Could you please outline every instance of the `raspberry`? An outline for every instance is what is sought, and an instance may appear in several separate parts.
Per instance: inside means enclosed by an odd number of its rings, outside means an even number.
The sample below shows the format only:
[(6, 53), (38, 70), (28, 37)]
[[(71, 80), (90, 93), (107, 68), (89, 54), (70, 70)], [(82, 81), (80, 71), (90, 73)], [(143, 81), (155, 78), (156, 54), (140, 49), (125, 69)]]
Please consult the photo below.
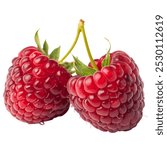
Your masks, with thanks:
[(120, 51), (116, 51), (110, 54), (110, 64), (107, 66), (103, 66), (102, 64), (106, 56), (106, 55), (102, 56), (100, 59), (96, 59), (95, 62), (98, 67), (98, 71), (91, 75), (81, 76), (75, 76), (70, 78), (67, 84), (67, 89), (69, 93), (70, 101), (76, 110), (84, 120), (89, 122), (95, 127), (103, 131), (115, 132), (120, 131), (126, 131), (131, 129), (135, 127), (138, 123), (142, 117), (144, 104), (143, 83), (139, 74), (138, 68), (133, 59), (128, 56), (125, 52)]
[(31, 124), (44, 122), (52, 119), (56, 117), (64, 115), (68, 110), (70, 105), (68, 97), (68, 93), (66, 88), (66, 84), (68, 80), (71, 76), (66, 69), (59, 65), (55, 60), (51, 59), (43, 54), (40, 49), (32, 46), (24, 48), (19, 54), (18, 57), (14, 58), (12, 62), (12, 66), (9, 69), (5, 86), (4, 96), (5, 102), (6, 107), (11, 114), (15, 117), (20, 120)]

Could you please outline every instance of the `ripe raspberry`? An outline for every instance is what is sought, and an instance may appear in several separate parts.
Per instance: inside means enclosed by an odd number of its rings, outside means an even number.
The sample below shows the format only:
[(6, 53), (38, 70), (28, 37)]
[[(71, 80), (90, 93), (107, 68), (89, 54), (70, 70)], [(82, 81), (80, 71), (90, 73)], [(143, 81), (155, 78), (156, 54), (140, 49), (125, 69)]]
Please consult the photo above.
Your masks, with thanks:
[(39, 123), (50, 120), (56, 117), (61, 116), (66, 113), (69, 108), (69, 104), (68, 93), (66, 88), (66, 84), (68, 80), (71, 76), (66, 69), (59, 65), (55, 60), (51, 59), (43, 54), (38, 48), (32, 46), (24, 48), (19, 54), (18, 57), (14, 58), (12, 62), (12, 66), (9, 69), (5, 86), (4, 96), (5, 102), (6, 107), (11, 114), (15, 117), (20, 120), (31, 124), (35, 123)]
[(95, 62), (98, 67), (99, 71), (96, 71), (93, 75), (79, 76), (75, 76), (70, 78), (67, 84), (67, 89), (69, 93), (70, 101), (76, 110), (84, 120), (89, 122), (95, 127), (103, 131), (115, 132), (118, 131), (126, 131), (131, 129), (136, 126), (142, 117), (142, 112), (144, 105), (143, 83), (139, 74), (138, 68), (133, 59), (128, 56), (125, 52), (119, 51), (115, 51), (109, 55), (110, 57), (110, 61), (108, 66), (103, 66), (104, 59), (106, 58), (106, 55), (102, 56), (99, 60), (96, 58)]

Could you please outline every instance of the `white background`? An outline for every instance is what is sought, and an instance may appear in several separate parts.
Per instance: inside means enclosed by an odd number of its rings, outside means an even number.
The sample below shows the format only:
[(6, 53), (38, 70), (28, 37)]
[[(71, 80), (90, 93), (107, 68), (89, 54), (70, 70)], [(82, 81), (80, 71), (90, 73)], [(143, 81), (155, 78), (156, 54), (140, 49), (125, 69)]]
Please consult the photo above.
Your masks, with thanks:
[[(167, 10), (165, 7), (165, 0), (142, 0), (138, 1), (130, 0), (115, 1), (109, 0), (59, 0), (0, 0), (0, 149), (9, 150), (9, 149), (26, 150), (34, 149), (47, 150), (64, 149), (82, 150), (91, 149), (98, 150), (102, 149), (107, 150), (115, 149), (119, 150), (124, 149), (135, 150), (148, 149), (156, 149), (163, 150), (167, 148), (164, 140), (167, 134), (166, 122), (167, 120), (167, 115), (164, 113), (164, 136), (158, 136), (155, 131), (156, 125), (156, 88), (154, 84), (156, 80), (154, 68), (155, 22), (155, 15), (159, 14), (164, 17), (164, 24), (167, 22)], [(40, 28), (40, 36), (42, 41), (46, 38), (50, 44), (51, 50), (60, 44), (62, 49), (61, 58), (71, 45), (75, 36), (78, 22), (81, 18), (85, 20), (85, 27), (91, 50), (94, 58), (99, 58), (105, 53), (108, 47), (108, 43), (104, 39), (106, 36), (111, 42), (112, 47), (111, 51), (119, 50), (123, 50), (133, 57), (139, 67), (141, 76), (144, 82), (145, 100), (145, 105), (143, 118), (133, 130), (126, 132), (109, 133), (100, 131), (94, 128), (89, 124), (82, 120), (72, 107), (70, 109), (66, 115), (45, 123), (45, 125), (29, 125), (19, 121), (11, 116), (4, 106), (3, 94), (7, 71), (11, 63), (12, 58), (16, 56), (21, 49), (30, 45), (35, 45), (33, 37), (36, 30)], [(73, 52), (74, 55), (80, 57), (85, 63), (89, 62), (84, 46), (82, 38), (81, 37)], [(167, 108), (166, 101), (166, 89), (164, 89), (164, 107)], [(164, 53), (164, 64), (166, 69), (167, 63), (166, 51)], [(164, 25), (164, 35), (167, 31), (167, 26)], [(72, 60), (71, 55), (66, 60)], [(167, 50), (165, 46), (165, 51)]]

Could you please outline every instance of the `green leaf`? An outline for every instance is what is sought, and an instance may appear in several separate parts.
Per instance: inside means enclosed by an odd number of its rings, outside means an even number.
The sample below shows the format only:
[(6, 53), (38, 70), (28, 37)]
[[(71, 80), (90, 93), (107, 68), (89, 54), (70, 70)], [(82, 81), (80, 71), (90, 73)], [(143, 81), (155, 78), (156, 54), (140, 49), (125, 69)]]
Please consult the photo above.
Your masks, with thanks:
[(76, 71), (77, 74), (82, 76), (93, 75), (96, 71), (96, 70), (87, 66), (83, 63), (76, 57), (73, 56), (74, 60), (74, 67)]
[(110, 64), (110, 51), (108, 51), (105, 57), (102, 62), (102, 67), (107, 66), (111, 65)]
[(68, 69), (72, 69), (73, 67), (73, 62), (64, 62), (61, 64), (64, 68)]
[(109, 50), (108, 51), (112, 50), (111, 49), (111, 41), (110, 43), (109, 39), (105, 38), (105, 39), (109, 44)]
[(60, 54), (60, 45), (59, 47), (53, 50), (49, 56), (49, 58), (53, 59), (58, 61)]
[(34, 38), (36, 43), (39, 50), (42, 50), (40, 42), (39, 35), (38, 36), (39, 29), (38, 29), (35, 34)]
[(47, 41), (45, 40), (43, 45), (43, 49), (46, 54), (48, 55), (48, 51), (49, 47)]
[(68, 72), (72, 74), (73, 73), (74, 73), (73, 67), (74, 69), (73, 62), (62, 62), (64, 63), (60, 64), (61, 65), (66, 69), (68, 70)]

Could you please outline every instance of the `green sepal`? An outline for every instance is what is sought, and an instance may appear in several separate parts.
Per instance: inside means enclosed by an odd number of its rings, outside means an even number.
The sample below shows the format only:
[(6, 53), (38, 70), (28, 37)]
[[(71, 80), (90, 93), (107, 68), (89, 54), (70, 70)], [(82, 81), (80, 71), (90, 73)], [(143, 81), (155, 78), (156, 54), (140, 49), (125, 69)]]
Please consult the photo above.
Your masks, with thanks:
[(59, 60), (60, 52), (60, 46), (58, 47), (57, 48), (53, 50), (49, 56), (49, 58), (53, 59), (58, 61)]
[(38, 36), (39, 29), (38, 29), (35, 34), (34, 38), (36, 43), (39, 50), (42, 50), (40, 42), (39, 35)]
[(102, 62), (102, 67), (109, 66), (110, 64), (110, 51), (108, 51), (105, 57)]
[(107, 41), (109, 45), (109, 50), (108, 51), (112, 50), (111, 49), (111, 43), (109, 39), (105, 38), (106, 42)]
[(69, 73), (72, 74), (76, 71), (73, 70), (73, 67), (74, 69), (73, 62), (63, 62), (63, 63), (59, 65), (63, 66), (66, 70), (68, 70)]
[(43, 45), (43, 49), (46, 54), (48, 55), (49, 46), (46, 40), (45, 40)]
[[(34, 37), (35, 41), (36, 44), (39, 51), (43, 53), (43, 54), (47, 56), (48, 54), (47, 50), (44, 50), (41, 46), (41, 45), (38, 33), (40, 31), (38, 30), (37, 30)], [(45, 45), (48, 43), (44, 42)]]
[(74, 67), (76, 71), (77, 74), (83, 76), (93, 75), (96, 71), (96, 70), (87, 66), (78, 59), (78, 58), (73, 56), (74, 60)]

